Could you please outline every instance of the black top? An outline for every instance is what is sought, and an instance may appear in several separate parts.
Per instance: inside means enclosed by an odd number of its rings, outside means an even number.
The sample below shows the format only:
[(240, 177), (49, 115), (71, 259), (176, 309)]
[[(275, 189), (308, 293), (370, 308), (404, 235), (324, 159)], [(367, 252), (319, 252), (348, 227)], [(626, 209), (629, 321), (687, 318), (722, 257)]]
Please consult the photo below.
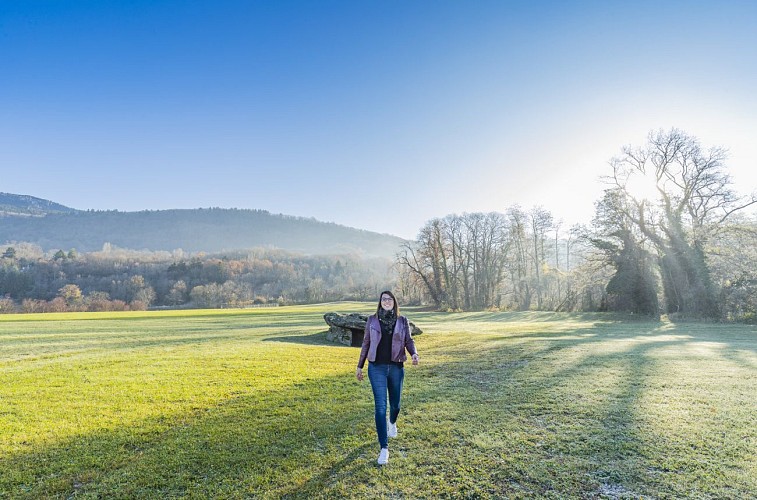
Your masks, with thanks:
[(378, 345), (376, 353), (375, 364), (394, 364), (399, 366), (403, 366), (403, 363), (399, 362), (393, 362), (391, 359), (392, 344), (393, 334), (397, 319), (393, 310), (385, 310), (382, 308), (379, 312), (378, 317), (381, 328), (381, 339)]

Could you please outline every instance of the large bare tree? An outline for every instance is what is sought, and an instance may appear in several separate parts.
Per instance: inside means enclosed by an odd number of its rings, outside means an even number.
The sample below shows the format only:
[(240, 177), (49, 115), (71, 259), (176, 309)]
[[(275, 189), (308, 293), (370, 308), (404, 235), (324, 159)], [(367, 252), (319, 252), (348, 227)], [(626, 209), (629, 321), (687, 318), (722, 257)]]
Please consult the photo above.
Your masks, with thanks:
[(696, 138), (674, 128), (668, 131), (661, 130), (650, 133), (646, 144), (640, 147), (624, 146), (621, 154), (610, 161), (612, 173), (606, 180), (623, 194), (625, 203), (617, 205), (623, 214), (655, 247), (658, 253), (667, 311), (713, 317), (719, 316), (719, 305), (705, 253), (706, 243), (732, 215), (757, 202), (755, 196), (738, 196), (731, 188), (731, 180), (725, 171), (726, 150), (717, 146), (704, 150)]

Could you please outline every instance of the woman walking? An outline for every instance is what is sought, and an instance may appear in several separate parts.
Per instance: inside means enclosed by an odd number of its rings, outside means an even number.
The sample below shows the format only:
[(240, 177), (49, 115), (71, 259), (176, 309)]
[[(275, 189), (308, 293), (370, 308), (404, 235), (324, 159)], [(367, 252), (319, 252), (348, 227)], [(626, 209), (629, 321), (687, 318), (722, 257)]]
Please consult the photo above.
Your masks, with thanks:
[[(419, 358), (411, 333), (407, 318), (399, 315), (399, 308), (393, 293), (385, 290), (380, 296), (376, 314), (370, 316), (366, 324), (364, 337), (356, 372), (356, 376), (359, 381), (364, 380), (363, 369), (366, 358), (369, 362), (368, 375), (374, 396), (376, 432), (381, 450), (378, 459), (378, 464), (383, 465), (388, 463), (389, 454), (388, 447), (388, 437), (397, 437), (397, 420), (400, 410), (400, 402), (404, 376), (404, 363), (407, 359), (406, 350), (412, 355), (412, 365), (417, 365)], [(387, 403), (387, 393), (390, 410), (388, 422), (386, 417)]]

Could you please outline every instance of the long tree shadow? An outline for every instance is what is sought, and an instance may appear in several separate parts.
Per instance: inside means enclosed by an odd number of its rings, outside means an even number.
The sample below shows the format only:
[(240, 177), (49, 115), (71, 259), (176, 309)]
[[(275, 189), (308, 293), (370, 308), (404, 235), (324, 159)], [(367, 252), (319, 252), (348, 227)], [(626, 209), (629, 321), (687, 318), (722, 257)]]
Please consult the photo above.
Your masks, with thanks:
[[(434, 367), (434, 384), (418, 399), (427, 403), (442, 398), (450, 399), (450, 387), (475, 387), (479, 392), (476, 398), (466, 394), (459, 403), (463, 414), (470, 412), (471, 405), (483, 404), (496, 405), (506, 414), (538, 429), (546, 442), (540, 450), (544, 463), (553, 463), (556, 467), (540, 469), (541, 477), (519, 478), (536, 483), (536, 491), (541, 495), (551, 494), (552, 485), (566, 483), (549, 475), (560, 468), (557, 462), (571, 459), (586, 473), (580, 496), (601, 496), (603, 491), (630, 496), (637, 496), (646, 492), (632, 490), (649, 482), (648, 471), (660, 472), (659, 463), (647, 456), (643, 446), (649, 446), (650, 437), (647, 429), (640, 426), (644, 419), (637, 404), (649, 388), (647, 381), (661, 369), (652, 351), (698, 343), (725, 345), (719, 352), (722, 357), (743, 365), (740, 359), (731, 354), (743, 344), (738, 340), (694, 333), (684, 326), (662, 325), (642, 331), (598, 335), (594, 329), (579, 328), (574, 331), (548, 334), (505, 335), (491, 338), (491, 348), (476, 350), (476, 364), (469, 360), (444, 363)], [(614, 389), (591, 407), (581, 401), (582, 394), (569, 384), (591, 380), (592, 372), (601, 377), (608, 365), (617, 373)], [(594, 436), (585, 443), (570, 442), (570, 437), (562, 436), (553, 429), (570, 429), (574, 422), (582, 420), (593, 428)], [(555, 370), (544, 369), (543, 363), (560, 360), (561, 355), (570, 351), (585, 351), (571, 363), (560, 362)], [(629, 341), (608, 353), (596, 354), (591, 346), (614, 341)], [(563, 390), (572, 392), (578, 401), (567, 400), (565, 407), (555, 407), (550, 401), (566, 401), (559, 396)], [(539, 343), (544, 346), (521, 350), (514, 350), (511, 341)], [(539, 377), (521, 378), (519, 373), (533, 368), (537, 364), (541, 364)], [(682, 494), (680, 489), (671, 488), (667, 493), (673, 496)], [(507, 390), (505, 384), (516, 384), (517, 390)], [(693, 487), (708, 487), (705, 483)], [(744, 492), (749, 485), (741, 485)]]
[(501, 312), (493, 313), (485, 311), (470, 313), (431, 313), (429, 317), (437, 319), (447, 319), (454, 314), (456, 322), (465, 322), (508, 323), (512, 322), (523, 323), (549, 323), (569, 321), (589, 322), (590, 321), (606, 323), (613, 323), (635, 321), (648, 322), (650, 318), (614, 313), (567, 313), (543, 311), (527, 311)]
[(322, 331), (313, 334), (297, 335), (288, 335), (271, 337), (267, 337), (262, 340), (265, 342), (277, 342), (292, 343), (310, 345), (319, 345), (333, 347), (351, 347), (340, 343), (329, 341), (326, 337), (327, 331)]

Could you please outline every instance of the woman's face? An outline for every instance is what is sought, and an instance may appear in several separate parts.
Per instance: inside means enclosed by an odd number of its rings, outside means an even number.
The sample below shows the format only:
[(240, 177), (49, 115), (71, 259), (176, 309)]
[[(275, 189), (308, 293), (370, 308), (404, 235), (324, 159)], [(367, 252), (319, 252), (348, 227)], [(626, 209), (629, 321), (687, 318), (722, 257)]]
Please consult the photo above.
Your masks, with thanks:
[(382, 294), (381, 299), (381, 305), (382, 309), (387, 310), (392, 310), (394, 307), (394, 300), (391, 296), (384, 294)]

